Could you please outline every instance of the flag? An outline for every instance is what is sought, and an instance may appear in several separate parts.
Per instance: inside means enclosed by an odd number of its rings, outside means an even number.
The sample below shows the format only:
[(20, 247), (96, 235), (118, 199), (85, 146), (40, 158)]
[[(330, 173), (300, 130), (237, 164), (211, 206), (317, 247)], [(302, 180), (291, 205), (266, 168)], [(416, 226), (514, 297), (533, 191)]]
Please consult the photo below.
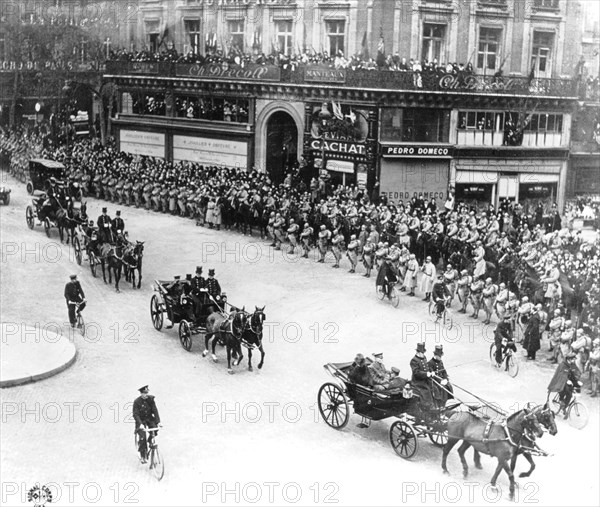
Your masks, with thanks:
[(367, 32), (365, 31), (363, 36), (362, 43), (362, 55), (361, 55), (363, 60), (369, 60), (369, 52), (367, 36)]
[(341, 108), (340, 104), (335, 102), (336, 101), (332, 101), (332, 105), (333, 113), (336, 118), (342, 121), (344, 117)]
[(380, 40), (378, 46), (378, 52), (382, 54), (383, 55), (385, 55), (385, 45), (383, 32), (383, 28), (381, 26), (380, 29)]

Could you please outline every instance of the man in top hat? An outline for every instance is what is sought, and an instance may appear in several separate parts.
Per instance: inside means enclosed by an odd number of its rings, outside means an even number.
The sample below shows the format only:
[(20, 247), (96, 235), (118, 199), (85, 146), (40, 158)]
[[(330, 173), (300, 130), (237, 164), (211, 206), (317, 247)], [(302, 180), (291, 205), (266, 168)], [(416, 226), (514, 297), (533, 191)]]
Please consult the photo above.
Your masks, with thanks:
[(103, 206), (102, 210), (102, 214), (98, 218), (96, 222), (98, 229), (99, 240), (104, 243), (112, 243), (112, 221), (110, 217), (107, 212), (107, 208)]
[(202, 267), (197, 265), (196, 269), (195, 274), (191, 281), (191, 295), (193, 303), (194, 309), (194, 314), (196, 317), (200, 316), (205, 299), (205, 295), (207, 291), (207, 282), (202, 275)]
[(119, 234), (124, 233), (125, 229), (125, 225), (123, 220), (121, 217), (121, 211), (117, 209), (116, 213), (116, 217), (112, 220), (112, 227), (113, 237), (117, 237)]
[(453, 390), (451, 385), (449, 382), (449, 377), (443, 362), (442, 357), (444, 354), (443, 349), (443, 345), (440, 344), (435, 346), (433, 357), (429, 360), (428, 365), (430, 371), (434, 373), (436, 382), (440, 384), (433, 383), (433, 390), (434, 398), (441, 401), (443, 404), (448, 399), (453, 398)]
[[(135, 428), (134, 432), (138, 434), (138, 450), (141, 462), (146, 464), (147, 460), (147, 446), (146, 429), (152, 429), (160, 426), (160, 418), (154, 396), (149, 395), (149, 387), (146, 385), (138, 389), (141, 395), (134, 400), (133, 405), (132, 413), (135, 423)], [(157, 434), (157, 430), (148, 433), (152, 439)]]
[(77, 279), (77, 275), (70, 275), (70, 281), (65, 286), (64, 295), (68, 309), (69, 320), (71, 327), (75, 327), (77, 320), (76, 314), (80, 313), (86, 306), (84, 293), (80, 283)]
[(221, 289), (220, 285), (218, 281), (215, 277), (215, 269), (210, 268), (208, 274), (208, 278), (206, 281), (206, 289), (208, 290), (208, 294), (214, 298), (221, 295)]
[(421, 400), (422, 406), (425, 410), (433, 408), (433, 400), (430, 387), (430, 380), (434, 373), (430, 371), (428, 362), (425, 355), (426, 352), (425, 343), (417, 343), (416, 353), (410, 362), (410, 367), (412, 371), (412, 376), (411, 383), (417, 390)]

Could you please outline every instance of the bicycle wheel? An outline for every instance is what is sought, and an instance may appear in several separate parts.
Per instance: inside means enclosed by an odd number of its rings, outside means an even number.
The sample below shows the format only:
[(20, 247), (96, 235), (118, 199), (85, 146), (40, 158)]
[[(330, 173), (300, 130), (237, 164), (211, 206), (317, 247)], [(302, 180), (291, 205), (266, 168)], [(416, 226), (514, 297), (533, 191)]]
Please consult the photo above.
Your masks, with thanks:
[(561, 406), (560, 404), (559, 393), (555, 393), (554, 397), (551, 401), (550, 405), (552, 412), (556, 415), (559, 413)]
[(77, 318), (77, 328), (82, 336), (86, 336), (85, 335), (86, 328), (84, 319), (81, 313), (78, 313)]
[(376, 288), (376, 292), (379, 299), (382, 300), (385, 298), (385, 291), (384, 291), (382, 286), (377, 285)]
[(494, 343), (492, 343), (490, 347), (490, 351), (489, 354), (490, 360), (492, 367), (496, 368), (498, 365), (495, 358), (496, 352), (496, 344)]
[(74, 249), (75, 257), (77, 264), (80, 265), (82, 264), (82, 254), (81, 245), (79, 239), (80, 238), (75, 237), (72, 243)]
[(447, 309), (446, 309), (443, 314), (443, 324), (446, 329), (451, 330), (453, 326), (453, 321), (451, 316)]
[(428, 312), (431, 317), (435, 320), (436, 318), (436, 307), (432, 300), (430, 301), (428, 305)]
[(515, 378), (518, 374), (519, 370), (519, 366), (518, 359), (514, 353), (507, 355), (506, 362), (506, 369), (509, 375), (513, 378)]
[(589, 413), (587, 408), (582, 402), (578, 401), (574, 401), (569, 407), (567, 412), (569, 424), (577, 429), (583, 429), (587, 425), (589, 418)]
[(398, 291), (394, 286), (391, 290), (391, 299), (392, 303), (395, 308), (398, 308), (400, 300), (400, 296)]
[(157, 445), (151, 449), (150, 454), (150, 466), (149, 464), (150, 469), (158, 481), (159, 481), (163, 478), (165, 469), (164, 465), (164, 461), (162, 457), (159, 452)]

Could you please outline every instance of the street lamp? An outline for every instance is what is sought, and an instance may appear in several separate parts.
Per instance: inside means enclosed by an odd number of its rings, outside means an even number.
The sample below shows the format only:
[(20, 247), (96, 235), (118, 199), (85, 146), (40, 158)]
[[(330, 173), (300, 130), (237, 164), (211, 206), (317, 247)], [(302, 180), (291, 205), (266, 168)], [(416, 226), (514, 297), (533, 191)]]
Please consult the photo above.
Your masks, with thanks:
[(66, 80), (62, 90), (63, 94), (67, 95), (73, 93), (77, 88), (82, 87), (90, 92), (100, 100), (100, 126), (101, 142), (103, 146), (106, 144), (106, 122), (104, 108), (104, 99), (102, 95), (102, 89), (109, 83), (107, 82), (103, 83), (98, 90), (86, 83), (70, 80)]

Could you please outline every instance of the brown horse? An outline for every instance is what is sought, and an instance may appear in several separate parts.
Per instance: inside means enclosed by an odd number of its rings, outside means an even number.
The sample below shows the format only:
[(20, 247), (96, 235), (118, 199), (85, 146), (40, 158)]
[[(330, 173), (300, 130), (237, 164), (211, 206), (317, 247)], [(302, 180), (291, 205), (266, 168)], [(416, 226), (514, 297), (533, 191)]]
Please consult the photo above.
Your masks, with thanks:
[(231, 313), (227, 318), (221, 312), (213, 312), (207, 317), (206, 324), (205, 349), (201, 355), (205, 358), (208, 353), (209, 341), (213, 339), (211, 356), (214, 363), (218, 361), (215, 351), (217, 341), (223, 342), (227, 350), (228, 373), (233, 374), (231, 366), (232, 350), (236, 358), (234, 366), (239, 365), (243, 358), (241, 347), (241, 338), (248, 324), (248, 316), (243, 309), (239, 310), (235, 309)]
[(458, 451), (463, 467), (463, 475), (466, 479), (468, 475), (468, 466), (464, 455), (467, 449), (472, 446), (477, 451), (497, 458), (498, 464), (490, 482), (494, 488), (501, 469), (505, 471), (510, 481), (510, 500), (514, 499), (515, 480), (510, 463), (520, 451), (522, 439), (526, 436), (530, 441), (543, 435), (543, 430), (535, 413), (523, 408), (500, 422), (495, 422), (491, 420), (484, 420), (470, 412), (452, 412), (447, 424), (448, 432), (448, 441), (443, 449), (442, 466), (444, 473), (449, 474), (446, 464), (448, 454), (458, 441), (463, 441)]

